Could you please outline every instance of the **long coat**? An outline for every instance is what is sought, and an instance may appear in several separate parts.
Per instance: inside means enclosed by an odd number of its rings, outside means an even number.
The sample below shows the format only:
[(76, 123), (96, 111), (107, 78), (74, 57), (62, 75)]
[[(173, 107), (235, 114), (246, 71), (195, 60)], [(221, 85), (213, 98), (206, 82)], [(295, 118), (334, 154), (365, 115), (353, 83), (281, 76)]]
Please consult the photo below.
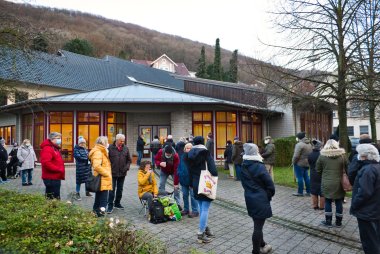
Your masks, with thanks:
[(89, 158), (91, 162), (92, 167), (94, 171), (94, 176), (101, 175), (101, 184), (100, 191), (110, 190), (114, 189), (112, 187), (112, 181), (111, 164), (108, 155), (107, 148), (102, 145), (98, 144), (96, 144), (89, 154)]
[(109, 157), (111, 162), (112, 174), (113, 177), (123, 177), (127, 175), (127, 171), (129, 171), (131, 162), (131, 158), (128, 147), (124, 145), (123, 145), (121, 150), (119, 150), (115, 144), (113, 144), (108, 147), (109, 152)]
[(201, 171), (206, 169), (206, 162), (209, 172), (214, 176), (218, 175), (213, 157), (211, 156), (210, 151), (208, 151), (204, 145), (195, 145), (189, 152), (184, 154), (184, 160), (188, 168), (189, 172), (189, 180), (190, 185), (193, 189), (195, 199), (205, 201), (214, 201), (203, 195), (198, 193), (199, 182)]
[(264, 158), (264, 164), (274, 165), (275, 163), (275, 145), (271, 142), (267, 144), (263, 153), (261, 156)]
[(272, 217), (272, 212), (270, 202), (275, 193), (275, 187), (272, 179), (265, 167), (263, 163), (255, 160), (244, 160), (241, 175), (241, 182), (244, 189), (244, 194), (246, 205), (248, 212), (249, 216), (255, 219), (264, 219)]
[(37, 160), (37, 158), (34, 151), (32, 146), (27, 147), (27, 146), (22, 145), (18, 150), (17, 153), (17, 157), (19, 162), (22, 163), (20, 170), (31, 169), (35, 168), (34, 167), (34, 165)]
[(242, 164), (243, 161), (242, 156), (243, 151), (244, 153), (243, 147), (243, 143), (240, 141), (236, 141), (233, 146), (232, 155), (232, 160), (234, 164)]
[(228, 146), (227, 144), (224, 152), (224, 158), (227, 163), (233, 163), (232, 158), (232, 153), (233, 147), (232, 149), (232, 144), (229, 144)]
[(316, 164), (316, 169), (318, 173), (322, 176), (321, 183), (321, 187), (322, 193), (326, 198), (331, 199), (343, 199), (345, 195), (345, 191), (343, 189), (341, 185), (341, 180), (343, 172), (343, 169), (347, 170), (348, 161), (345, 155), (344, 149), (322, 149), (319, 157)]
[(85, 183), (87, 180), (91, 171), (91, 165), (89, 164), (88, 153), (87, 149), (84, 148), (78, 145), (75, 145), (74, 150), (74, 156), (76, 163), (76, 184), (78, 184)]
[(321, 195), (321, 177), (316, 170), (316, 163), (320, 155), (320, 150), (318, 149), (313, 149), (313, 152), (308, 156), (308, 160), (310, 167), (310, 176), (311, 190), (311, 194), (314, 195)]
[(52, 143), (49, 139), (47, 139), (42, 142), (40, 146), (41, 150), (40, 155), (40, 159), (42, 167), (42, 174), (41, 178), (43, 179), (54, 180), (64, 180), (65, 178), (65, 169), (64, 162), (61, 155), (59, 150), (60, 148), (56, 145)]

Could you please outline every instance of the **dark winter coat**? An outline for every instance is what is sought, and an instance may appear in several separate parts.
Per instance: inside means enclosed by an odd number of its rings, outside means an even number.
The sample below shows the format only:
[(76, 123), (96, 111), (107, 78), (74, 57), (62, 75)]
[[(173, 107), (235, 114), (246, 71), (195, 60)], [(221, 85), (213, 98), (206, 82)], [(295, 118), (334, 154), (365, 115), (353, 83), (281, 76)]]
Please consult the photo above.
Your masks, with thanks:
[(275, 163), (275, 145), (271, 142), (267, 144), (264, 151), (261, 155), (264, 159), (264, 164), (274, 165)]
[(144, 151), (145, 142), (139, 135), (136, 145), (136, 151)]
[(190, 181), (189, 172), (186, 164), (184, 160), (185, 158), (185, 153), (183, 153), (180, 159), (180, 161), (178, 167), (177, 172), (179, 179), (180, 184), (183, 186), (189, 187), (190, 183)]
[(341, 185), (341, 180), (343, 172), (343, 169), (347, 169), (348, 161), (346, 158), (344, 149), (339, 149), (322, 149), (319, 157), (316, 164), (316, 169), (318, 173), (322, 176), (321, 183), (322, 194), (327, 198), (332, 199), (341, 199), (345, 197), (345, 192)]
[[(179, 163), (179, 158), (177, 153), (174, 153), (172, 159), (167, 159), (165, 156), (165, 152), (163, 152), (163, 149), (160, 149), (158, 153), (156, 155), (154, 159), (157, 167), (160, 167), (163, 172), (168, 175), (172, 175), (173, 177), (173, 181), (174, 185), (178, 185), (179, 184), (179, 180), (177, 172), (178, 167)], [(166, 167), (161, 167), (160, 164), (162, 162), (166, 162)]]
[(76, 164), (76, 184), (78, 184), (85, 183), (87, 180), (91, 171), (91, 165), (89, 164), (88, 153), (87, 149), (78, 145), (75, 145), (74, 150), (74, 156)]
[(380, 220), (380, 166), (379, 162), (366, 160), (367, 161), (362, 161), (362, 166), (358, 173), (353, 186), (352, 199), (351, 205), (350, 212), (354, 216), (363, 220), (370, 221)]
[(241, 165), (243, 161), (242, 154), (244, 152), (243, 147), (243, 143), (240, 141), (236, 141), (233, 146), (232, 156), (232, 160), (234, 164), (238, 164)]
[(189, 172), (190, 181), (190, 185), (193, 189), (195, 199), (203, 201), (214, 201), (203, 195), (198, 193), (199, 182), (201, 171), (206, 169), (206, 162), (209, 172), (214, 176), (218, 175), (213, 157), (211, 156), (210, 151), (208, 151), (204, 145), (195, 145), (189, 152), (184, 154), (185, 155), (184, 160), (188, 168)]
[(60, 148), (56, 145), (52, 143), (49, 139), (47, 139), (42, 142), (40, 146), (41, 150), (40, 154), (40, 158), (42, 169), (42, 174), (41, 178), (43, 179), (52, 180), (64, 180), (65, 178), (65, 169), (64, 162), (61, 155), (59, 150)]
[(10, 162), (9, 163), (13, 165), (14, 164), (18, 162), (17, 154), (18, 150), (18, 148), (16, 147), (14, 148), (13, 148), (9, 154), (9, 156), (11, 156)]
[(108, 149), (109, 151), (109, 158), (111, 163), (112, 175), (114, 177), (122, 177), (127, 175), (127, 171), (129, 171), (131, 162), (131, 158), (128, 147), (124, 145), (123, 145), (121, 150), (119, 151), (117, 147), (114, 142), (114, 144), (110, 145)]
[(181, 158), (184, 152), (184, 148), (186, 144), (185, 142), (181, 141), (180, 141), (176, 144), (175, 149), (179, 156), (179, 158)]
[(8, 160), (8, 153), (5, 147), (0, 144), (0, 161), (5, 162)]
[(244, 189), (244, 195), (247, 209), (249, 216), (255, 219), (264, 219), (272, 217), (272, 211), (271, 207), (270, 202), (275, 193), (275, 187), (272, 179), (265, 167), (263, 163), (255, 160), (244, 160), (242, 165), (241, 180), (242, 185)]
[(207, 150), (209, 150), (212, 157), (214, 157), (214, 141), (211, 137), (210, 139), (208, 139), (205, 146), (206, 146)]
[(225, 150), (224, 153), (224, 158), (227, 163), (233, 163), (232, 158), (232, 151), (233, 149), (232, 144), (228, 144), (230, 145), (227, 145)]
[(360, 170), (363, 165), (363, 161), (359, 160), (358, 159), (358, 154), (356, 151), (356, 153), (351, 159), (351, 161), (348, 168), (348, 177), (351, 185), (353, 186), (355, 181), (355, 179), (359, 170)]
[(320, 149), (313, 149), (312, 153), (308, 155), (308, 162), (310, 166), (310, 178), (311, 194), (314, 195), (321, 195), (321, 177), (316, 170), (316, 163), (320, 155)]
[(162, 147), (162, 146), (159, 140), (158, 139), (154, 139), (150, 144), (150, 150), (154, 155), (158, 153), (158, 152)]

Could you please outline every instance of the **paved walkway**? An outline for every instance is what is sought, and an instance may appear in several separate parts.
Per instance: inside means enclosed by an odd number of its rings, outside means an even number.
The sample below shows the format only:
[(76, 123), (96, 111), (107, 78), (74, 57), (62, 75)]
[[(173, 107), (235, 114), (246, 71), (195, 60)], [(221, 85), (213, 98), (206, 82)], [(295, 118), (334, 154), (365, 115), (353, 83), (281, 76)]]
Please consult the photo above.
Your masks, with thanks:
[[(191, 253), (195, 250), (203, 252), (231, 254), (236, 253), (251, 253), (252, 247), (251, 239), (253, 228), (252, 219), (247, 215), (241, 183), (229, 179), (223, 174), (219, 177), (218, 198), (212, 204), (209, 219), (209, 226), (213, 229), (217, 236), (214, 241), (208, 244), (197, 244), (196, 235), (199, 218), (190, 218), (186, 217), (180, 222), (169, 222), (155, 225), (148, 222), (143, 214), (137, 214), (141, 207), (137, 194), (137, 167), (133, 166), (129, 172), (125, 182), (122, 203), (126, 208), (124, 211), (116, 210), (109, 216), (126, 218), (138, 227), (150, 231), (167, 244), (169, 253)], [(273, 246), (273, 253), (281, 254), (286, 253), (302, 254), (309, 253), (329, 253), (333, 254), (340, 253), (362, 253), (358, 235), (357, 220), (349, 214), (350, 199), (344, 206), (343, 228), (326, 229), (318, 225), (324, 217), (323, 211), (314, 211), (311, 207), (310, 197), (294, 197), (290, 194), (295, 190), (286, 187), (276, 186), (276, 194), (272, 202), (273, 218), (267, 221), (264, 227), (264, 240)], [(34, 186), (21, 187), (21, 179), (13, 180), (9, 183), (0, 187), (26, 192), (34, 192), (43, 194), (45, 187), (40, 177), (41, 171), (39, 166), (34, 173)], [(66, 167), (66, 181), (62, 182), (61, 196), (63, 200), (68, 199), (68, 194), (75, 190), (75, 167)], [(81, 202), (76, 200), (75, 204), (82, 206), (86, 209), (92, 209), (94, 199), (89, 197), (83, 197)], [(167, 190), (172, 190), (171, 186), (167, 184)], [(84, 189), (81, 189), (82, 196), (84, 196)]]

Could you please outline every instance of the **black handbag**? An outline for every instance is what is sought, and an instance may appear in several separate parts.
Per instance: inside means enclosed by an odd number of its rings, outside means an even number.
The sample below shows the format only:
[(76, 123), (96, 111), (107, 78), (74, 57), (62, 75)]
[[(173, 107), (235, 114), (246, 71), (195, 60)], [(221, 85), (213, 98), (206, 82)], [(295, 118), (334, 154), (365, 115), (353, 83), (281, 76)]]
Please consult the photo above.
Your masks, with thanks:
[(92, 174), (90, 174), (88, 178), (88, 179), (85, 184), (86, 190), (86, 191), (91, 192), (96, 192), (100, 191), (101, 181), (101, 175), (99, 174), (96, 176), (95, 176)]

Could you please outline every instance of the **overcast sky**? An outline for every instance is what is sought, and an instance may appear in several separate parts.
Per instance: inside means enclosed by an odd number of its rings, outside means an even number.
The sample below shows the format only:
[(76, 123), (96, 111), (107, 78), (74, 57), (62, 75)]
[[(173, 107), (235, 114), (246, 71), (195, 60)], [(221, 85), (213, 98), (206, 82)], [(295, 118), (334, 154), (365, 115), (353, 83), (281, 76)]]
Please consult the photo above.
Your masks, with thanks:
[(119, 20), (128, 23), (132, 23), (161, 32), (179, 36), (211, 45), (214, 45), (216, 38), (220, 38), (220, 47), (230, 50), (238, 49), (240, 53), (254, 57), (258, 57), (265, 54), (264, 51), (265, 47), (258, 41), (260, 40), (273, 43), (275, 39), (275, 34), (270, 21), (270, 15), (266, 12), (271, 9), (272, 0), (244, 0), (222, 1), (192, 0), (188, 1), (176, 0), (65, 0), (14, 0), (14, 2), (27, 2), (34, 5), (46, 6), (63, 9), (75, 10), (100, 15), (104, 17)]

